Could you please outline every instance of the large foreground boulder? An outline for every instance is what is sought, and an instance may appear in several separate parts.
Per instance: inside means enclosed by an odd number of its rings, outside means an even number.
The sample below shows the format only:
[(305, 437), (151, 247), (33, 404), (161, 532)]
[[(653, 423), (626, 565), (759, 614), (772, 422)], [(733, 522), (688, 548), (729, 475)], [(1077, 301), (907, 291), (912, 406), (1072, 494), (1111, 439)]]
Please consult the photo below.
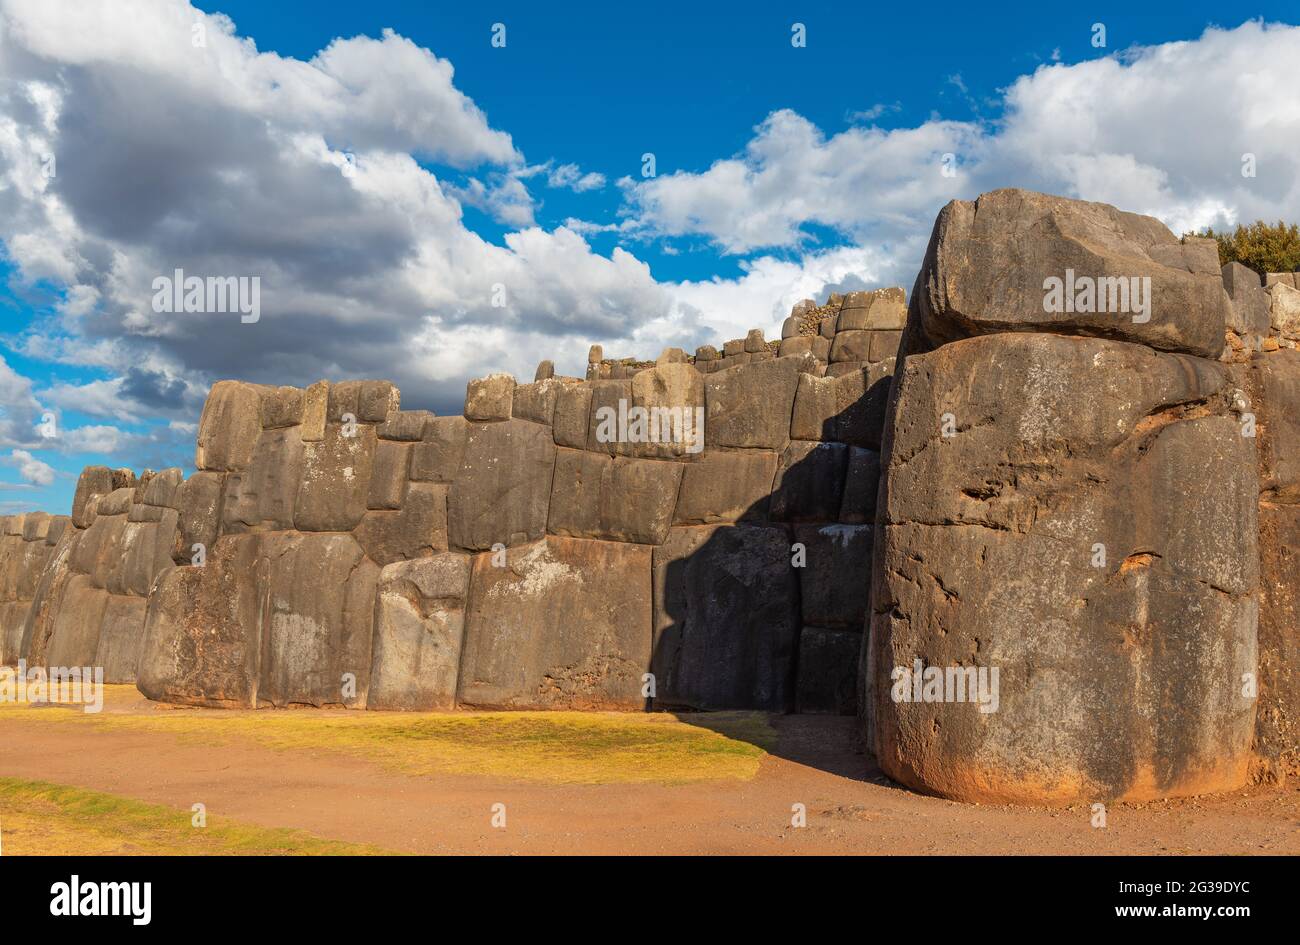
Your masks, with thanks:
[(908, 359), (898, 380), (875, 561), (866, 683), (877, 757), (886, 774), (912, 787), (966, 801), (1057, 803), (1151, 798), (1235, 789), (1247, 778), (1255, 701), (1246, 684), (1255, 673), (1258, 568), (1255, 453), (1228, 371), (1212, 362), (1099, 339), (1008, 333), (959, 341)]

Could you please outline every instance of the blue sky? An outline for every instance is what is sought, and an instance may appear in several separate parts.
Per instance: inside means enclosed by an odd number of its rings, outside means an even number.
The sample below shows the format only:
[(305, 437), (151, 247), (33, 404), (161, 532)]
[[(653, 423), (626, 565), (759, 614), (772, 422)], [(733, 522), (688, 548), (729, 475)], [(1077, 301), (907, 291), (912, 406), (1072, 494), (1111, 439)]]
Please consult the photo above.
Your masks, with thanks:
[[(1208, 25), (1236, 26), (1253, 16), (1286, 21), (1295, 6), (1279, 3), (1235, 7), (1228, 20), (1222, 3), (1061, 5), (1053, 12), (1040, 3), (1011, 3), (992, 9), (976, 4), (719, 3), (656, 2), (648, 7), (575, 3), (567, 16), (535, 3), (462, 4), (415, 2), (320, 3), (198, 2), (203, 10), (225, 12), (263, 48), (306, 60), (336, 36), (378, 35), (389, 26), (454, 64), (457, 85), (486, 110), (493, 125), (508, 130), (524, 152), (579, 164), (613, 179), (639, 173), (642, 153), (655, 152), (659, 171), (703, 170), (719, 157), (741, 152), (757, 124), (776, 109), (791, 108), (830, 134), (863, 120), (862, 113), (884, 106), (870, 121), (884, 128), (914, 127), (937, 113), (947, 119), (996, 121), (1001, 112), (999, 89), (1050, 61), (1077, 62), (1134, 46), (1197, 38)], [(658, 279), (699, 279), (739, 273), (737, 257), (717, 255), (706, 242), (668, 256), (653, 241), (637, 248)], [(557, 226), (570, 216), (612, 220), (621, 204), (615, 187), (593, 192), (548, 194), (537, 216), (542, 225)], [(477, 230), (498, 240), (506, 228), (471, 209), (470, 218)], [(506, 48), (490, 46), (491, 26), (499, 21), (507, 26)], [(791, 23), (807, 26), (808, 46), (791, 46)], [(1092, 24), (1106, 24), (1108, 47), (1092, 47)], [(618, 240), (608, 234), (591, 239), (594, 247), (607, 254)]]
[[(187, 466), (205, 388), (221, 376), (299, 385), (323, 377), (388, 376), (402, 384), (405, 405), (456, 412), (468, 377), (505, 369), (528, 381), (538, 359), (554, 357), (561, 372), (580, 373), (587, 344), (647, 358), (669, 343), (689, 348), (775, 327), (794, 301), (840, 289), (911, 283), (935, 213), (948, 200), (1011, 184), (1103, 201), (1158, 216), (1175, 230), (1300, 214), (1300, 97), (1294, 80), (1300, 37), (1284, 4), (1237, 8), (1226, 21), (1222, 4), (979, 7), (971, 5), (732, 4), (576, 5), (563, 14), (531, 4), (328, 3), (119, 0), (107, 13), (63, 0), (0, 0), (0, 275), (0, 513), (31, 507), (65, 512), (82, 465)], [(149, 308), (151, 279), (174, 270), (261, 278), (263, 318), (248, 327), (225, 315), (163, 315)], [(1241, 181), (1242, 153), (1260, 154), (1259, 179)], [(793, 23), (806, 25), (807, 47), (791, 46)], [(495, 285), (509, 291), (505, 308), (487, 303)], [(656, 177), (641, 176), (643, 153), (655, 154)], [(955, 154), (959, 174), (939, 173), (945, 153)], [(506, 24), (506, 48), (491, 45), (496, 22)], [(1105, 24), (1106, 47), (1093, 47), (1093, 23)], [(52, 153), (57, 171), (42, 178), (39, 165)], [(53, 415), (55, 436), (42, 436), (41, 419)]]

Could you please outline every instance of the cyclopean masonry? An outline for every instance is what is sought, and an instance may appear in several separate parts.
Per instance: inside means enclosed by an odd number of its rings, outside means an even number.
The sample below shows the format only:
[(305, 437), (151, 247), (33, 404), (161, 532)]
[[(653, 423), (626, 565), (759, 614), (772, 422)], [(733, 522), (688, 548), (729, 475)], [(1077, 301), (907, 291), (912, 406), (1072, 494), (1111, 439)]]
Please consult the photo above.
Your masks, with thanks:
[(862, 714), (867, 742), (885, 773), (910, 787), (962, 800), (1060, 804), (1223, 791), (1296, 772), (1300, 603), (1300, 304), (1296, 276), (1222, 266), (1211, 241), (1180, 241), (1156, 220), (1093, 204), (1008, 189), (943, 209), (911, 298), (890, 288), (797, 303), (776, 342), (761, 333), (643, 362), (591, 350), (585, 378), (562, 377), (544, 360), (531, 384), (500, 373), (470, 382), (462, 416), (401, 409), (398, 390), (386, 381), (319, 382), (303, 389), (224, 381), (213, 386), (199, 424), (194, 475), (87, 468), (67, 518), (31, 513), (2, 520), (0, 540), (0, 656), (7, 665), (104, 666), (107, 682), (133, 682), (152, 700), (219, 707), (747, 709)]

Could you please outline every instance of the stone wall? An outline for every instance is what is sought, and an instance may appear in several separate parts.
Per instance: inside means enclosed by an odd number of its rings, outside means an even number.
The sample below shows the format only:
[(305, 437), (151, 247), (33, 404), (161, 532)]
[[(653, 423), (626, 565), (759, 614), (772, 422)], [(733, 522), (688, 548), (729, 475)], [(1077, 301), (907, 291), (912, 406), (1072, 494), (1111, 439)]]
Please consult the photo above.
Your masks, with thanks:
[[(544, 361), (531, 384), (496, 374), (470, 382), (462, 416), (401, 409), (398, 389), (384, 381), (321, 382), (304, 389), (223, 381), (213, 386), (198, 425), (195, 474), (183, 481), (178, 469), (141, 476), (94, 466), (81, 475), (66, 541), (21, 567), (28, 586), (14, 600), (15, 644), (9, 662), (91, 665), (110, 658), (112, 681), (133, 681), (153, 700), (214, 706), (309, 705), (382, 709), (517, 708), (747, 708), (852, 713), (864, 620), (885, 394), (904, 302), (901, 289), (837, 297), (826, 309), (825, 334), (769, 345), (751, 331), (753, 352), (692, 357), (670, 348), (651, 366), (603, 359), (594, 349), (589, 380), (561, 377)], [(650, 439), (601, 421), (642, 410), (666, 420), (662, 435)], [(696, 416), (703, 418), (703, 438), (691, 439)]]
[(86, 469), (69, 520), (33, 514), (5, 519), (0, 544), (0, 657), (36, 665), (99, 665), (157, 701), (216, 706), (341, 706), (376, 709), (684, 707), (863, 713), (868, 743), (886, 774), (917, 789), (967, 801), (1071, 803), (1208, 793), (1293, 774), (1300, 765), (1300, 323), (1296, 277), (1220, 265), (1213, 241), (1175, 238), (1159, 221), (1096, 204), (1007, 189), (943, 208), (909, 302), (898, 288), (799, 302), (775, 342), (756, 331), (715, 348), (667, 349), (653, 364), (591, 351), (586, 378), (562, 377), (544, 360), (530, 384), (499, 373), (470, 382), (461, 416), (403, 410), (388, 381), (319, 382), (305, 389), (223, 381), (213, 387), (199, 423), (195, 475)]
[(129, 470), (88, 467), (79, 479), (71, 517), (45, 517), (42, 525), (34, 527), (39, 514), (27, 514), (28, 563), (34, 566), (18, 584), (17, 600), (5, 620), (6, 638), (4, 660), (11, 664), (22, 658), (31, 666), (102, 666), (107, 683), (134, 683), (142, 645), (147, 601), (156, 577), (182, 559), (179, 537), (181, 470), (174, 469), (155, 474), (149, 470), (138, 478)]
[(26, 620), (42, 574), (53, 556), (69, 520), (66, 516), (51, 516), (45, 513), (35, 512), (0, 518), (0, 664), (15, 663), (21, 651)]

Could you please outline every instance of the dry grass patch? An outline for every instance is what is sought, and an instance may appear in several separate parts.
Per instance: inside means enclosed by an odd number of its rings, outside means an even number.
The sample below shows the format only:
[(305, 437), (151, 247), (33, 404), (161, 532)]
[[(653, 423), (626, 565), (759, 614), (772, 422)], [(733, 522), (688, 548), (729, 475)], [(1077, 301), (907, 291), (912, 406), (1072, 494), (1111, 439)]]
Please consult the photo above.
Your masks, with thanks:
[(192, 826), (192, 812), (123, 798), (110, 794), (44, 782), (0, 777), (0, 840), (5, 855), (370, 855), (389, 853), (374, 846), (322, 839), (298, 830), (260, 827), (208, 814), (205, 827)]
[(278, 750), (342, 753), (371, 760), (407, 774), (457, 773), (559, 783), (687, 783), (707, 780), (752, 778), (777, 737), (765, 714), (753, 712), (705, 713), (678, 716), (661, 713), (568, 712), (492, 712), (402, 713), (331, 710), (219, 710), (162, 708), (145, 702), (133, 687), (106, 687), (105, 711), (88, 715), (73, 707), (14, 707), (0, 713), (0, 721), (41, 721), (57, 724), (83, 724), (115, 730), (163, 734), (213, 745), (237, 738)]

